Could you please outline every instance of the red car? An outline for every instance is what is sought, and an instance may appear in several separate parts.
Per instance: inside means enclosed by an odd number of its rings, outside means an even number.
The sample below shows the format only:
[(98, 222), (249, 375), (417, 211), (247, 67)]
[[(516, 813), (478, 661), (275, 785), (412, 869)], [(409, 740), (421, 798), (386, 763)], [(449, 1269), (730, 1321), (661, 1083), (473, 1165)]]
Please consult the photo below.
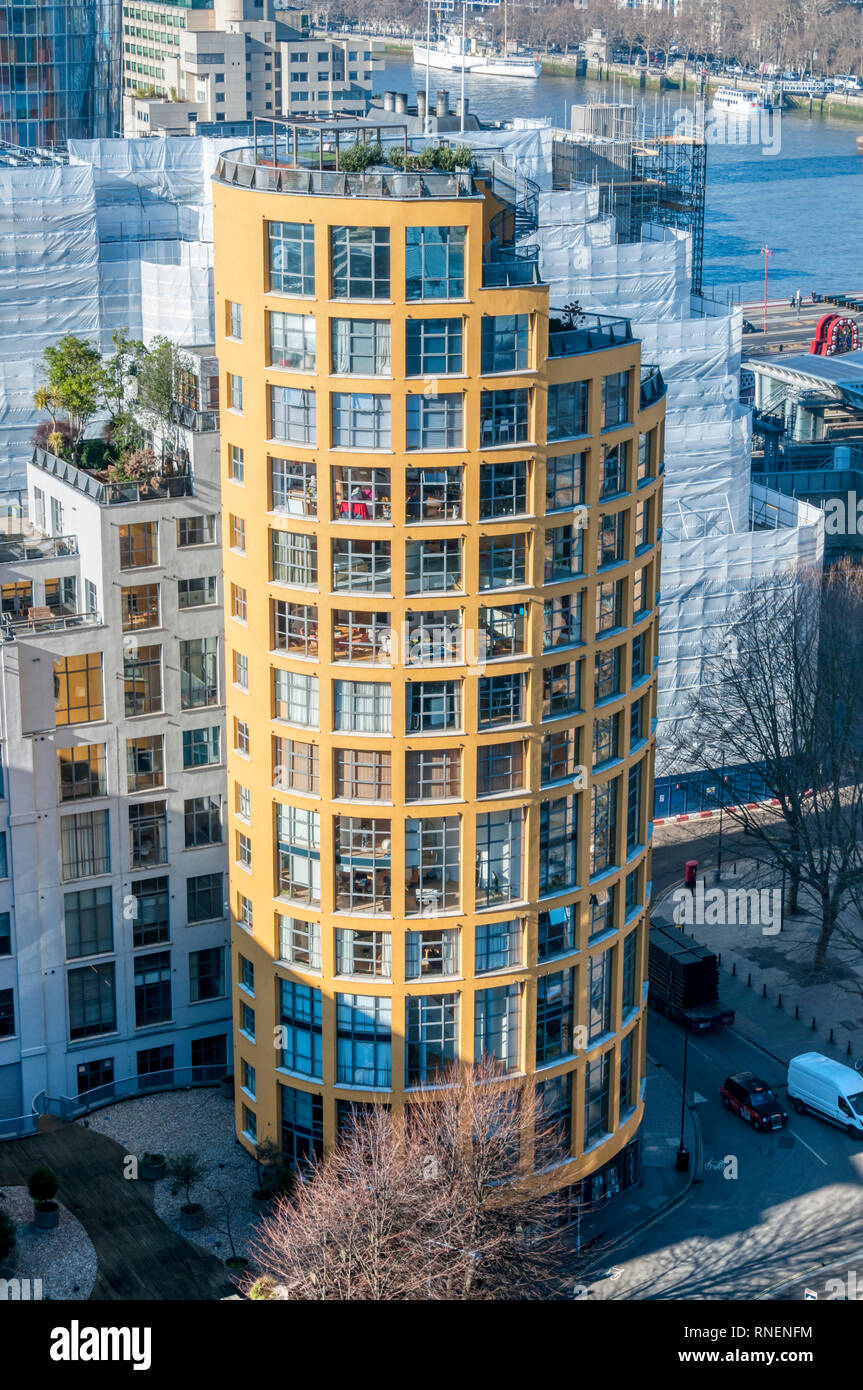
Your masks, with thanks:
[(788, 1121), (788, 1115), (779, 1104), (771, 1088), (752, 1072), (741, 1072), (727, 1078), (720, 1088), (720, 1095), (726, 1108), (736, 1112), (757, 1130), (780, 1130)]

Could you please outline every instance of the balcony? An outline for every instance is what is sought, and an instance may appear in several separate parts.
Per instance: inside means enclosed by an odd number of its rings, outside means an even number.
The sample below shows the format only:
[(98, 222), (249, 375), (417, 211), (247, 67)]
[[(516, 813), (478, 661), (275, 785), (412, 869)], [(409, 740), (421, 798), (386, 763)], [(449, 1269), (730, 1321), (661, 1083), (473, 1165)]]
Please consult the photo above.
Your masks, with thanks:
[(109, 482), (96, 474), (79, 468), (38, 447), (34, 451), (32, 462), (36, 466), (70, 486), (100, 505), (130, 504), (184, 497), (193, 495), (192, 477), (188, 472), (167, 476), (155, 476), (145, 481), (122, 483)]
[(640, 394), (640, 409), (643, 410), (654, 404), (666, 394), (666, 384), (659, 367), (655, 365), (642, 364), (641, 371)]
[(19, 536), (0, 538), (0, 562), (14, 562), (73, 557), (78, 554), (78, 544), (76, 535), (55, 537), (44, 537), (38, 536), (30, 538)]
[(102, 617), (97, 611), (90, 611), (80, 614), (55, 614), (48, 608), (35, 608), (30, 610), (26, 617), (15, 618), (4, 614), (0, 620), (0, 641), (5, 642), (13, 641), (20, 637), (34, 635), (60, 632), (85, 627), (102, 625)]
[(571, 328), (563, 327), (565, 320), (565, 311), (549, 309), (549, 336), (548, 359), (573, 356), (591, 352), (605, 350), (634, 341), (630, 319), (596, 314), (581, 314)]
[(503, 257), (497, 261), (484, 262), (482, 268), (482, 288), (490, 288), (494, 289), (528, 287), (542, 284), (538, 264), (538, 251), (534, 257), (514, 255)]

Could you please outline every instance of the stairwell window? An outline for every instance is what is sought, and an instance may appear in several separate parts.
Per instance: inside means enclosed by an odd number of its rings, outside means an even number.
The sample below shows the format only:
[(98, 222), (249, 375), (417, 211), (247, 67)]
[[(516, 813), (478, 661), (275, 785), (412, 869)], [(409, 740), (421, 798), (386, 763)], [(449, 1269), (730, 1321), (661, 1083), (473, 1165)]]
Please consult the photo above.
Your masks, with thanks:
[(332, 296), (336, 299), (390, 299), (390, 231), (388, 227), (332, 227), (331, 235)]
[(466, 228), (454, 226), (426, 226), (406, 228), (406, 281), (405, 296), (408, 301), (428, 299), (462, 299), (465, 292), (465, 258)]

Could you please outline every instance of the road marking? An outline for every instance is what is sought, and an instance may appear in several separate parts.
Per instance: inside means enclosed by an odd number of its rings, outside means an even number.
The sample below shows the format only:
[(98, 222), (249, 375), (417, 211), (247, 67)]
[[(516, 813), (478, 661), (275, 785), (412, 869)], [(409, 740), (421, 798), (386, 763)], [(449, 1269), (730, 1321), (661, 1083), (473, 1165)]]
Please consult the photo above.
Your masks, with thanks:
[(708, 1098), (695, 1091), (693, 1094), (692, 1103), (696, 1105), (704, 1103), (707, 1103)]
[(704, 1052), (691, 1041), (690, 1040), (688, 1046), (710, 1064), (713, 1064), (714, 1060), (709, 1054)]
[(827, 1161), (819, 1154), (795, 1131), (789, 1125), (789, 1132), (814, 1156), (825, 1166), (829, 1166)]

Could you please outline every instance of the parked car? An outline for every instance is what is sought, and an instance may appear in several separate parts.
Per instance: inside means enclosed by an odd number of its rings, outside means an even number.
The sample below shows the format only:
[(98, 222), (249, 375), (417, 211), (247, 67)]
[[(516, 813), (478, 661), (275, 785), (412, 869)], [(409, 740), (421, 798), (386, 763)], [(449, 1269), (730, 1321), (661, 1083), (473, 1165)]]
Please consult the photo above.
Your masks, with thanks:
[(724, 1106), (739, 1115), (759, 1131), (781, 1129), (788, 1121), (788, 1114), (780, 1105), (772, 1089), (752, 1072), (744, 1071), (728, 1077), (719, 1089)]
[(863, 1077), (855, 1070), (822, 1054), (811, 1052), (792, 1058), (788, 1068), (787, 1097), (798, 1114), (810, 1112), (839, 1126), (855, 1139), (863, 1138)]

